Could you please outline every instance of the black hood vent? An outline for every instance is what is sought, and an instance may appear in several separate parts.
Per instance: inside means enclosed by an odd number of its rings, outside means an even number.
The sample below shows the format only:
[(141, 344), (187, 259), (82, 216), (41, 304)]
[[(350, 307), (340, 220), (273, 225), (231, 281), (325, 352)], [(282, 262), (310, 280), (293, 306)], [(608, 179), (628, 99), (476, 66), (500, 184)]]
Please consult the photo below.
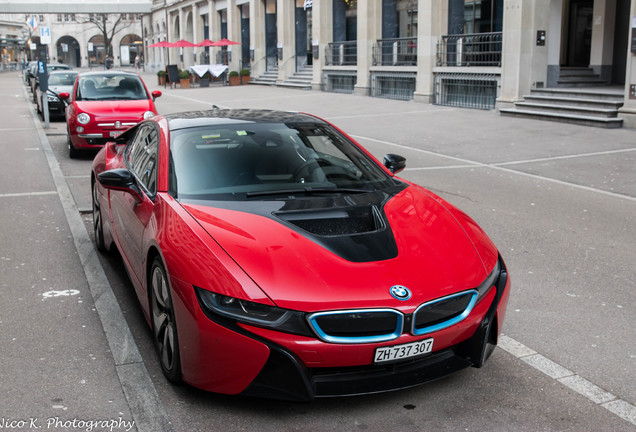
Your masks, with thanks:
[(361, 207), (331, 209), (289, 212), (278, 213), (276, 216), (312, 234), (323, 236), (336, 236), (357, 234), (374, 232), (386, 228), (379, 212), (375, 206), (365, 206)]

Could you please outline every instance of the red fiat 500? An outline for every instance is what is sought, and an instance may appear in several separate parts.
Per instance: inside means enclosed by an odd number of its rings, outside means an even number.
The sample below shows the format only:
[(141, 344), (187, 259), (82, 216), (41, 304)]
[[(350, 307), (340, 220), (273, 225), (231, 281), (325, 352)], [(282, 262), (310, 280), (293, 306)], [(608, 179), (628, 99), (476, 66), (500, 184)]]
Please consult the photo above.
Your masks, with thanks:
[(118, 248), (154, 337), (166, 379), (221, 393), (252, 395), (306, 401), (316, 397), (364, 394), (410, 387), (471, 366), (481, 368), (498, 342), (510, 291), (510, 277), (495, 245), (470, 217), (427, 189), (394, 176), (405, 167), (405, 158), (387, 154), (383, 165), (354, 141), (328, 122), (307, 114), (254, 110), (214, 110), (153, 117), (131, 128), (96, 154), (92, 167), (94, 236), (98, 249)]
[(74, 98), (67, 93), (61, 93), (60, 98), (67, 100), (72, 99), (66, 109), (69, 157), (76, 157), (81, 149), (101, 148), (107, 141), (117, 136), (130, 127), (157, 114), (154, 100), (161, 95), (160, 91), (149, 92), (139, 74), (117, 71), (96, 71), (79, 74), (73, 89)]

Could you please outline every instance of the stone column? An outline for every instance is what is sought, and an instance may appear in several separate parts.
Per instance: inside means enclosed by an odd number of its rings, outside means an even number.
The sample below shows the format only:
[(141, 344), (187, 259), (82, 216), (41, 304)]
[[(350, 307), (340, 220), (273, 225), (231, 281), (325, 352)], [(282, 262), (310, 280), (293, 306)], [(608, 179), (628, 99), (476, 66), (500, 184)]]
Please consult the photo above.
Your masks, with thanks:
[[(192, 6), (193, 34), (193, 40), (189, 41), (195, 44), (202, 41), (202, 38), (199, 31), (200, 23), (199, 6), (194, 2)], [(199, 50), (196, 46), (192, 50), (192, 65), (200, 63), (200, 59), (197, 55)]]
[(418, 3), (418, 23), (417, 70), (416, 89), (414, 93), (414, 102), (434, 103), (434, 78), (433, 69), (436, 65), (437, 57), (437, 44), (446, 30), (447, 4), (447, 0), (431, 0)]
[[(241, 41), (241, 31), (240, 24), (241, 14), (239, 9), (236, 5), (235, 0), (227, 0), (227, 38), (232, 41)], [(238, 71), (240, 67), (240, 62), (241, 54), (240, 45), (230, 45), (227, 52), (231, 53), (231, 59), (228, 66), (230, 71), (234, 70)]]
[(354, 94), (361, 96), (369, 96), (371, 84), (370, 81), (370, 69), (372, 65), (373, 57), (373, 49), (378, 39), (381, 39), (382, 23), (382, 4), (381, 0), (368, 0), (364, 1), (358, 1), (357, 6), (357, 73), (357, 82), (354, 88)]
[(623, 107), (619, 109), (618, 117), (623, 119), (623, 126), (629, 128), (636, 129), (636, 93), (632, 92), (632, 86), (636, 86), (636, 54), (631, 52), (632, 46), (631, 36), (636, 23), (636, 0), (631, 0), (630, 19), (630, 24), (629, 35), (630, 41), (628, 45), (629, 49), (627, 56), (625, 86), (625, 98)]
[(329, 43), (333, 41), (333, 0), (327, 0), (325, 1), (316, 1), (312, 7), (313, 39), (312, 44), (318, 41), (318, 58), (313, 58), (313, 71), (312, 90), (322, 90), (322, 81), (323, 67), (325, 63), (325, 53)]
[(265, 31), (265, 0), (253, 0), (250, 4), (250, 50), (253, 51), (253, 59), (251, 75), (257, 77), (264, 73), (266, 69), (266, 60)]
[(277, 5), (276, 9), (277, 15), (277, 31), (278, 47), (282, 45), (283, 53), (282, 60), (279, 56), (278, 65), (278, 82), (283, 81), (295, 73), (295, 68), (295, 0), (277, 0)]
[(545, 82), (547, 75), (547, 46), (536, 46), (537, 30), (546, 30), (549, 24), (549, 0), (505, 0), (504, 5), (505, 9), (504, 14), (502, 51), (501, 84), (500, 92), (497, 102), (497, 108), (509, 108), (516, 102), (523, 98), (537, 82)]

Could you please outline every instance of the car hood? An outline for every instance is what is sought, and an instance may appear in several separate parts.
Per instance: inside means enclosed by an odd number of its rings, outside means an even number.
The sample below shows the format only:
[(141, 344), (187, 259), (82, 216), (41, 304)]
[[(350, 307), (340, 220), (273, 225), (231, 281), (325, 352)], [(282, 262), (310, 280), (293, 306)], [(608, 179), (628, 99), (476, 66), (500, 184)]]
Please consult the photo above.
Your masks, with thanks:
[(53, 92), (58, 95), (63, 92), (71, 93), (73, 89), (73, 85), (55, 85), (51, 86), (51, 84), (48, 89), (48, 90)]
[[(368, 195), (333, 199), (301, 199), (286, 201), (214, 203), (215, 207), (200, 201), (181, 201), (182, 205), (272, 300), (280, 307), (306, 311), (368, 307), (393, 307), (410, 313), (420, 303), (456, 292), (477, 287), (487, 276), (484, 265), (473, 243), (444, 201), (413, 185), (389, 196)], [(412, 292), (411, 300), (405, 302), (394, 299), (388, 292), (393, 285), (407, 286)], [(331, 234), (323, 228), (325, 220), (329, 226), (345, 226)], [(376, 220), (370, 225), (363, 220), (367, 214)], [(358, 220), (370, 233), (356, 227)], [(343, 218), (354, 218), (354, 223), (343, 222)]]
[(126, 100), (104, 101), (76, 101), (76, 105), (79, 111), (89, 113), (95, 116), (98, 121), (101, 119), (121, 119), (127, 117), (137, 119), (141, 118), (146, 111), (152, 111), (156, 113), (154, 103), (148, 98), (143, 100)]

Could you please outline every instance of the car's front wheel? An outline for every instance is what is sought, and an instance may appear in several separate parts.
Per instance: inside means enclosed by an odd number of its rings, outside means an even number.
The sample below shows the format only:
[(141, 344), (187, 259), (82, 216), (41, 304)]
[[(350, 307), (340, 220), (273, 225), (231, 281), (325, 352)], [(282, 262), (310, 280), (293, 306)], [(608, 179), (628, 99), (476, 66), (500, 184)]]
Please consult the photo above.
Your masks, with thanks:
[(92, 203), (93, 225), (95, 241), (96, 249), (101, 252), (107, 252), (108, 250), (105, 245), (103, 231), (103, 225), (101, 213), (97, 196), (97, 187), (98, 189), (97, 180), (93, 184), (92, 199)]
[(69, 153), (69, 157), (72, 159), (79, 157), (80, 153), (74, 146), (71, 140), (70, 134), (68, 132), (67, 135), (67, 142)]
[(159, 355), (160, 364), (163, 372), (167, 379), (174, 383), (182, 383), (180, 356), (176, 324), (173, 304), (165, 270), (160, 258), (156, 257), (153, 262), (151, 272), (150, 288), (152, 323), (154, 339)]

